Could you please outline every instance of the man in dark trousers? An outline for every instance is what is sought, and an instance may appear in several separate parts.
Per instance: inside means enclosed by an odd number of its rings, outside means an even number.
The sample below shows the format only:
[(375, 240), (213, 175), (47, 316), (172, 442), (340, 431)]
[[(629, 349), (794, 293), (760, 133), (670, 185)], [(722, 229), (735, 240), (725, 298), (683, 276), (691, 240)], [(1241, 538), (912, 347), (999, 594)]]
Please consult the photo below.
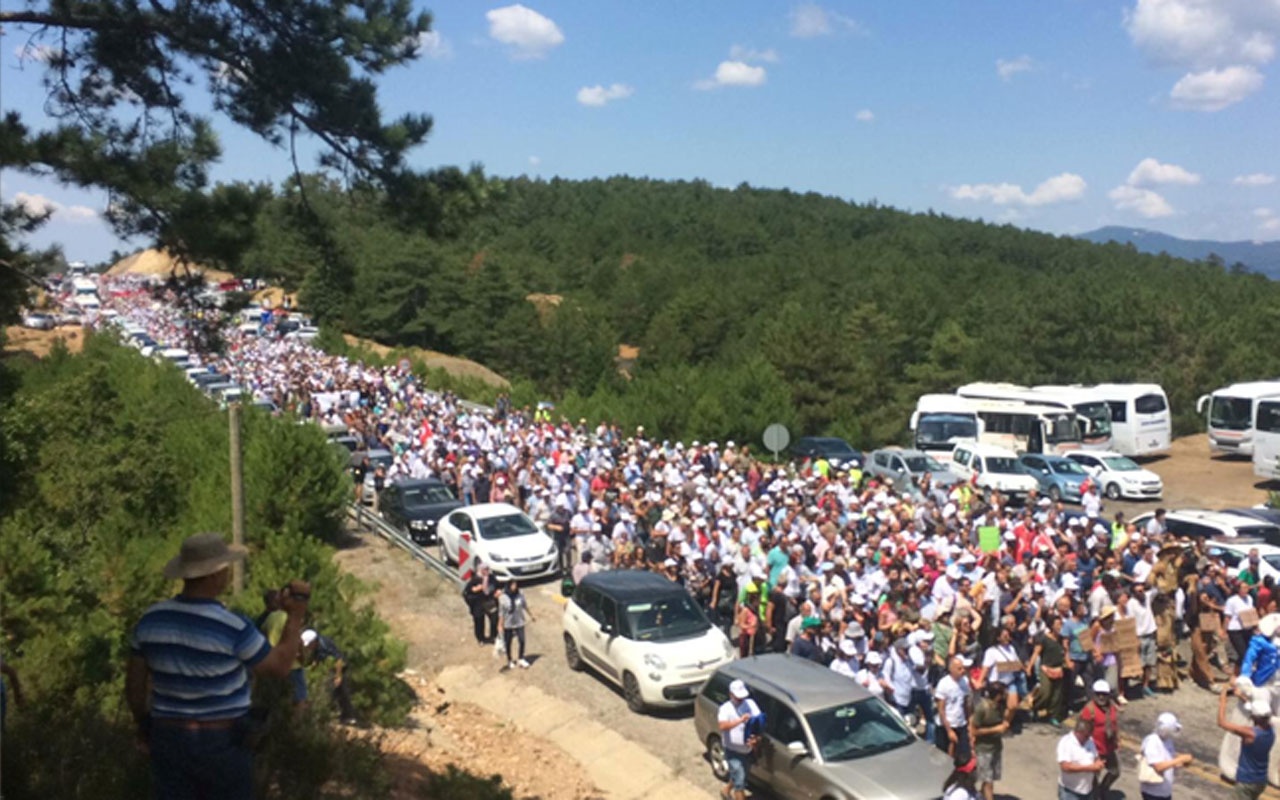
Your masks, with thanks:
[(769, 647), (772, 652), (784, 654), (787, 650), (786, 631), (790, 616), (790, 609), (788, 599), (781, 585), (775, 585), (769, 595), (768, 616), (767, 625), (770, 637)]
[(492, 575), (488, 565), (481, 562), (464, 588), (464, 597), (472, 617), (476, 641), (481, 644), (492, 644), (497, 636), (498, 612), (498, 583)]
[(279, 603), (288, 616), (279, 645), (273, 648), (249, 619), (226, 608), (218, 599), (231, 582), (231, 565), (246, 556), (244, 547), (227, 545), (218, 533), (205, 533), (188, 537), (177, 556), (164, 567), (165, 578), (184, 581), (181, 594), (147, 608), (133, 631), (126, 676), (126, 700), (138, 727), (138, 741), (150, 754), (156, 799), (199, 797), (205, 800), (242, 800), (252, 797), (252, 754), (245, 742), (250, 732), (250, 675), (286, 678), (300, 651), (302, 623), (310, 595), (309, 584), (295, 579), (286, 586)]

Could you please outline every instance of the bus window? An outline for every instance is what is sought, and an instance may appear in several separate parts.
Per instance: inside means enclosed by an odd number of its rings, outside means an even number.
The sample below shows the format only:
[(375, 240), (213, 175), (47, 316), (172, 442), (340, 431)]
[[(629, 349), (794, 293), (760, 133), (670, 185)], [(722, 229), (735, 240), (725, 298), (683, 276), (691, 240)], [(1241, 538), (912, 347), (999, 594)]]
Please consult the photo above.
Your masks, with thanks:
[(1162, 395), (1154, 394), (1147, 394), (1136, 398), (1134, 402), (1134, 409), (1136, 414), (1153, 414), (1165, 411), (1168, 407), (1165, 399)]
[(1127, 403), (1124, 401), (1106, 401), (1111, 413), (1111, 419), (1113, 423), (1123, 423), (1127, 422)]

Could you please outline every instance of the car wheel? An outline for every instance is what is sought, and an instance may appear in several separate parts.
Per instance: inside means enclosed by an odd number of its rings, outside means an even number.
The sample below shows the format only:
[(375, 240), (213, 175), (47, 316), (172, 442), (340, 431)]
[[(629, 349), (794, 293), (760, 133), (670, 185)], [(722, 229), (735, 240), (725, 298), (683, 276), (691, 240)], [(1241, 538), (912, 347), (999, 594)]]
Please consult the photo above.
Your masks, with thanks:
[(710, 734), (706, 742), (706, 757), (715, 778), (722, 782), (728, 781), (729, 775), (727, 761), (721, 736), (717, 734)]
[(1061, 501), (1062, 495), (1060, 488), (1055, 485), (1050, 487), (1048, 494), (1051, 500), (1056, 503)]
[(1121, 490), (1119, 484), (1115, 483), (1106, 485), (1105, 492), (1106, 497), (1111, 500), (1117, 500), (1121, 499)]
[(582, 671), (584, 667), (580, 652), (571, 635), (565, 633), (564, 640), (566, 661), (569, 668), (574, 671)]
[(645, 711), (645, 703), (637, 679), (630, 671), (623, 674), (623, 691), (628, 707), (634, 712), (639, 713)]

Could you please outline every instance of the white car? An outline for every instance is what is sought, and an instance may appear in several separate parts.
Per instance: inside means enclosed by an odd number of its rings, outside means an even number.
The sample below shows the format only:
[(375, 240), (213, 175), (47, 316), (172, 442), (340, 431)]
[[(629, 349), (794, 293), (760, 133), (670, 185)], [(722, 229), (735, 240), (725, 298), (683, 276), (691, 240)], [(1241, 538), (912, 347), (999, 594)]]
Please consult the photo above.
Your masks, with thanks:
[(1237, 575), (1244, 566), (1251, 550), (1257, 550), (1259, 554), (1259, 580), (1270, 577), (1275, 581), (1280, 581), (1280, 548), (1255, 540), (1245, 541), (1240, 543), (1220, 540), (1212, 540), (1205, 543), (1206, 553), (1212, 558), (1220, 558), (1231, 575)]
[(655, 573), (627, 570), (592, 573), (582, 580), (567, 603), (562, 622), (567, 664), (576, 672), (588, 667), (621, 688), (628, 705), (636, 713), (650, 707), (674, 707), (692, 704), (706, 679), (718, 668), (735, 659), (736, 649), (721, 630), (710, 622), (703, 611), (683, 587)]
[(1159, 475), (1142, 467), (1128, 457), (1111, 451), (1067, 452), (1066, 457), (1078, 463), (1098, 482), (1107, 498), (1117, 500), (1124, 498), (1137, 499), (1159, 499), (1163, 493), (1163, 483)]
[(463, 530), (470, 532), (470, 556), (489, 566), (493, 575), (501, 581), (512, 579), (529, 580), (556, 574), (558, 551), (552, 538), (538, 527), (530, 518), (516, 507), (506, 503), (485, 503), (467, 506), (451, 513), (439, 521), (437, 529), (441, 547), (448, 561), (458, 563)]
[(314, 341), (320, 334), (320, 329), (313, 327), (301, 327), (288, 333), (283, 337), (285, 340), (307, 342)]
[(1039, 488), (1038, 481), (1024, 472), (1015, 453), (997, 446), (978, 444), (959, 444), (953, 449), (950, 470), (965, 480), (971, 480), (978, 489), (996, 491), (1013, 498), (1025, 498), (1030, 492)]

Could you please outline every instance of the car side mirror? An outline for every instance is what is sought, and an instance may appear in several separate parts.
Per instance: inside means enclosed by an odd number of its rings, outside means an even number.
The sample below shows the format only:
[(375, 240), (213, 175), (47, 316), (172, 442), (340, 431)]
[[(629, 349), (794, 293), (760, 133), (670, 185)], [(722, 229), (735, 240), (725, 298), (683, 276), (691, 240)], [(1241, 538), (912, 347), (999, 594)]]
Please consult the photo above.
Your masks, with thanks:
[(807, 745), (801, 741), (791, 741), (786, 746), (787, 753), (793, 756), (807, 756), (809, 753)]
[(602, 623), (601, 630), (605, 635), (612, 636), (616, 634), (616, 630), (613, 624), (609, 623)]

